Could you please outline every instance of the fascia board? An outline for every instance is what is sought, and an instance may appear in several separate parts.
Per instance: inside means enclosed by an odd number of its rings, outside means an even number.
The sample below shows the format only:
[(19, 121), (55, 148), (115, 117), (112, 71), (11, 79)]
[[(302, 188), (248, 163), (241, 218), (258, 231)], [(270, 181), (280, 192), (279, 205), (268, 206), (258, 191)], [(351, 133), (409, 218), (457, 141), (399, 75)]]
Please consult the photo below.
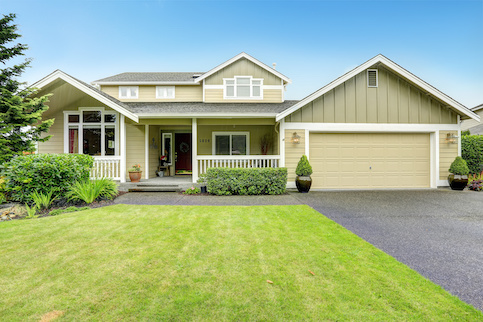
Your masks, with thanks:
[(255, 115), (248, 115), (245, 113), (202, 113), (191, 113), (188, 115), (185, 113), (155, 114), (147, 113), (137, 113), (136, 115), (140, 118), (144, 119), (163, 118), (220, 118), (224, 119), (237, 118), (275, 118), (276, 113), (258, 113)]
[(200, 86), (200, 84), (193, 81), (188, 81), (184, 82), (180, 81), (176, 82), (162, 81), (146, 81), (140, 82), (128, 81), (120, 82), (122, 81), (117, 81), (115, 82), (93, 82), (90, 84), (97, 85), (149, 85), (189, 85)]
[(302, 100), (293, 106), (277, 115), (276, 120), (279, 121), (297, 110), (348, 80), (377, 63), (381, 63), (388, 67), (398, 74), (404, 77), (424, 90), (440, 100), (446, 103), (461, 113), (479, 122), (480, 117), (461, 104), (422, 80), (382, 55), (378, 55), (373, 58), (340, 77)]
[(195, 82), (199, 82), (215, 73), (233, 63), (241, 58), (245, 58), (249, 60), (259, 66), (287, 82), (288, 84), (292, 83), (291, 79), (282, 74), (277, 71), (249, 55), (243, 52), (223, 63), (219, 65), (195, 79)]
[(106, 105), (110, 107), (116, 111), (124, 115), (133, 121), (138, 122), (138, 116), (128, 111), (124, 108), (120, 106), (103, 96), (98, 93), (87, 87), (70, 76), (66, 74), (60, 70), (57, 70), (52, 73), (31, 86), (40, 89), (57, 79), (61, 79), (85, 93), (96, 99)]

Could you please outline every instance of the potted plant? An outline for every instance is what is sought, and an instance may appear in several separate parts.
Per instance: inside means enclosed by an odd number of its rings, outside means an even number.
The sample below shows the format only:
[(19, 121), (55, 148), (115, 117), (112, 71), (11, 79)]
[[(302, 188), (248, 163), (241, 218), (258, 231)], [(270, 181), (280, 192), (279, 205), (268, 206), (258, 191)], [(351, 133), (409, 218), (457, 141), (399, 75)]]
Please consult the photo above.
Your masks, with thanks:
[(295, 172), (296, 172), (297, 177), (296, 178), (296, 185), (299, 192), (304, 193), (308, 193), (310, 189), (312, 182), (312, 180), (310, 176), (313, 172), (312, 168), (308, 160), (306, 155), (303, 155), (299, 161)]
[(450, 174), (448, 177), (448, 181), (451, 189), (456, 190), (462, 190), (466, 187), (468, 183), (468, 179), (469, 169), (465, 160), (461, 156), (457, 156), (451, 165), (449, 169)]
[(130, 181), (133, 182), (139, 182), (142, 176), (141, 166), (140, 164), (136, 164), (131, 167), (133, 168), (128, 169)]

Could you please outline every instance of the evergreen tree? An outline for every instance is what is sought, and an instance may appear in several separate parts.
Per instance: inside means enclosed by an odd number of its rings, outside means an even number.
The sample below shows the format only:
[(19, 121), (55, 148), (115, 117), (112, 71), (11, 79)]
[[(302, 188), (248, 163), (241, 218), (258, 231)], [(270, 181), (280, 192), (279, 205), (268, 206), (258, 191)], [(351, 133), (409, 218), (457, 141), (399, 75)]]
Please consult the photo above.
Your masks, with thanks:
[[(28, 88), (25, 83), (22, 83), (16, 80), (30, 64), (30, 58), (23, 61), (10, 67), (0, 68), (0, 165), (17, 155), (21, 155), (24, 152), (32, 152), (35, 148), (34, 142), (42, 142), (48, 140), (50, 137), (41, 138), (42, 133), (46, 133), (55, 120), (41, 121), (42, 115), (48, 108), (45, 104), (48, 100), (49, 95), (39, 97), (35, 97), (37, 90), (33, 88)], [(22, 35), (17, 34), (17, 27), (12, 21), (16, 18), (15, 14), (9, 14), (0, 19), (0, 61), (1, 65), (6, 66), (7, 61), (18, 56), (24, 56), (23, 52), (28, 49), (27, 45), (18, 43), (16, 44), (10, 44)]]

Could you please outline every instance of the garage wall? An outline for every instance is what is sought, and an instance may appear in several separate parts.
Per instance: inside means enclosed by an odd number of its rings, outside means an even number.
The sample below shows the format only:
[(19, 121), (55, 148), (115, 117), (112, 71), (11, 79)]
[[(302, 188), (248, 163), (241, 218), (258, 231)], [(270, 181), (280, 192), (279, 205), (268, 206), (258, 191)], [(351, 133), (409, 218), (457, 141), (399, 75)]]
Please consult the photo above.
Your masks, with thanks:
[[(293, 183), (296, 177), (295, 170), (300, 159), (302, 155), (306, 154), (305, 147), (305, 143), (307, 138), (305, 136), (305, 130), (299, 129), (301, 130), (285, 130), (285, 142), (284, 140), (285, 148), (285, 166), (288, 172), (288, 178), (287, 183)], [(295, 131), (300, 137), (300, 143), (296, 144), (292, 143), (291, 139)]]
[(450, 143), (446, 140), (448, 133), (452, 135), (457, 136), (459, 132), (453, 131), (440, 131), (439, 140), (439, 180), (446, 180), (449, 174), (448, 170), (451, 164), (458, 155), (458, 144)]

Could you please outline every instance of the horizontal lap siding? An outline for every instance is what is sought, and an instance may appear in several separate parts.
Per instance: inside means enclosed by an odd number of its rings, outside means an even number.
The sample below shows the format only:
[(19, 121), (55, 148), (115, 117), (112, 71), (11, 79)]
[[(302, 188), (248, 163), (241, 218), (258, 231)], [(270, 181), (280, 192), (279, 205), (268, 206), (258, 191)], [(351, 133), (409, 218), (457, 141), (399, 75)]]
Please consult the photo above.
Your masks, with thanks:
[(457, 114), (440, 103), (389, 70), (379, 66), (378, 71), (378, 88), (367, 88), (367, 71), (362, 72), (286, 117), (286, 122), (346, 123), (393, 123), (426, 124), (457, 124)]
[(202, 86), (191, 86), (175, 85), (175, 99), (156, 99), (156, 86), (152, 85), (143, 85), (139, 86), (139, 92), (138, 99), (119, 99), (119, 86), (108, 86), (106, 85), (101, 87), (102, 91), (124, 102), (201, 102), (203, 98)]
[(439, 165), (440, 167), (439, 172), (439, 180), (446, 180), (449, 174), (448, 170), (451, 164), (458, 155), (458, 144), (451, 143), (446, 140), (449, 132), (451, 136), (452, 135), (457, 136), (458, 133), (455, 131), (440, 131), (439, 144), (439, 152), (440, 156)]
[(53, 124), (50, 128), (48, 133), (41, 136), (44, 137), (49, 135), (53, 135), (48, 141), (44, 142), (38, 142), (38, 153), (51, 153), (49, 154), (58, 153), (64, 153), (64, 119), (63, 114), (64, 114), (62, 110), (58, 110), (58, 111), (44, 118), (44, 120), (47, 119), (56, 118)]
[(310, 134), (310, 160), (314, 172), (312, 176), (314, 188), (332, 188), (336, 189), (343, 188), (349, 189), (354, 188), (375, 188), (430, 187), (430, 143), (429, 134), (410, 134), (390, 133), (384, 134), (362, 133), (353, 133), (351, 134)]
[[(305, 138), (305, 130), (285, 130), (285, 142), (284, 140), (285, 148), (285, 166), (288, 172), (288, 182), (294, 182), (296, 176), (295, 171), (298, 163), (302, 155), (306, 154), (305, 149), (305, 140), (309, 138)], [(296, 144), (292, 143), (292, 136), (295, 131), (300, 137), (300, 143)]]

